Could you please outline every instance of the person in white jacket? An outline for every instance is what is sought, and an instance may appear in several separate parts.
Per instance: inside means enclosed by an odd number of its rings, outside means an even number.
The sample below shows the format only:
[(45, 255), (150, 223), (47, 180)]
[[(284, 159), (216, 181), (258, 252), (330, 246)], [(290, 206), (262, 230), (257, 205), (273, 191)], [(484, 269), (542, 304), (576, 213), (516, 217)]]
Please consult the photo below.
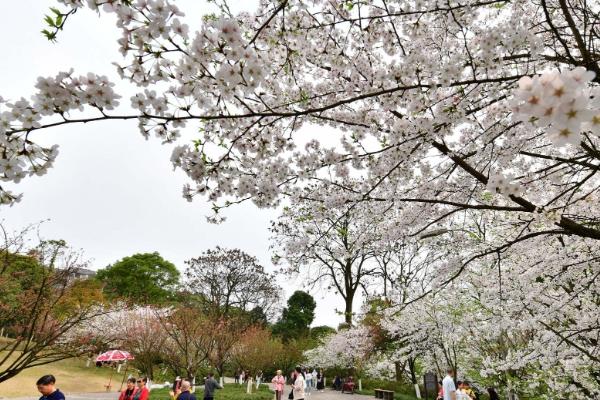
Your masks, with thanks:
[(305, 387), (305, 381), (301, 371), (300, 367), (296, 367), (295, 371), (295, 375), (294, 382), (292, 385), (293, 389), (293, 399), (296, 400), (303, 400), (305, 397), (304, 389)]

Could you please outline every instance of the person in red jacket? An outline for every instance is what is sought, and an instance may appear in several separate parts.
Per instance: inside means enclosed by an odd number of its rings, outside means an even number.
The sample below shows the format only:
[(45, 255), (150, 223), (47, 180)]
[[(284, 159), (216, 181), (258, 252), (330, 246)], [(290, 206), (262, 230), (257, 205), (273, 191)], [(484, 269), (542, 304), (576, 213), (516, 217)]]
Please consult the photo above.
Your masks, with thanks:
[(133, 400), (134, 396), (137, 391), (136, 384), (136, 379), (134, 378), (129, 378), (127, 381), (126, 388), (121, 393), (119, 397), (119, 400)]
[(136, 382), (138, 387), (136, 392), (134, 393), (133, 400), (148, 400), (149, 398), (149, 390), (146, 386), (147, 382), (147, 377), (142, 377), (144, 378), (138, 378)]

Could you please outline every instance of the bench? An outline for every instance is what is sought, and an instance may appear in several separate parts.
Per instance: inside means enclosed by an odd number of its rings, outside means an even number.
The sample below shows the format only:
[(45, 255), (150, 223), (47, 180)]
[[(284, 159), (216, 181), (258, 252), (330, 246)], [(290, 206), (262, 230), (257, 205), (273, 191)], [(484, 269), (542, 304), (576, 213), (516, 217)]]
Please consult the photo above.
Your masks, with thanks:
[(389, 390), (380, 389), (376, 389), (374, 390), (375, 394), (375, 397), (379, 399), (388, 400), (393, 400), (394, 398), (394, 392)]

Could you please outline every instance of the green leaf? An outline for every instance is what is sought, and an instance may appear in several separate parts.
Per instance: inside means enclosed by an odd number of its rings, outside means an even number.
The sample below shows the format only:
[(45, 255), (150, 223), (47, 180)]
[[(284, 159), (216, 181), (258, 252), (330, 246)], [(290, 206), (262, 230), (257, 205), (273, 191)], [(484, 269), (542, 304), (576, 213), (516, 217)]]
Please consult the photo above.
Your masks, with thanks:
[(56, 27), (55, 23), (53, 18), (47, 15), (46, 15), (44, 19), (47, 24), (52, 27)]
[(49, 30), (42, 30), (41, 33), (50, 41), (55, 41), (56, 37), (56, 33), (48, 31)]

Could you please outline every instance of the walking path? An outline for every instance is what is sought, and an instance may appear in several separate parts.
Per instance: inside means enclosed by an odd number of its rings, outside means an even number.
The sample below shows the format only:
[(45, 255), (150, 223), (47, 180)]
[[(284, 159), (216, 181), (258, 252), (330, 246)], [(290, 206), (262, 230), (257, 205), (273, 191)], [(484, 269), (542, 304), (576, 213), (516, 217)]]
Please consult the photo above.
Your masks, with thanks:
[(370, 396), (355, 394), (354, 395), (350, 394), (342, 394), (341, 392), (328, 389), (323, 392), (317, 392), (313, 391), (311, 395), (306, 397), (305, 400), (368, 400), (366, 399), (372, 400), (375, 398)]
[[(94, 393), (72, 394), (66, 394), (67, 400), (115, 400), (119, 398), (119, 394), (114, 392), (103, 392), (101, 393)], [(29, 397), (9, 398), (5, 398), (8, 400), (38, 400), (39, 396), (35, 397)], [(1, 396), (0, 399), (6, 399)]]
[[(356, 394), (353, 395), (349, 394), (341, 394), (340, 392), (327, 389), (323, 392), (313, 391), (310, 396), (306, 396), (305, 400), (373, 400), (374, 397)], [(67, 394), (67, 400), (114, 400), (118, 399), (118, 393), (112, 392), (104, 392), (100, 393)], [(0, 400), (38, 400), (39, 396), (34, 397), (30, 397), (8, 398), (0, 397)], [(218, 395), (217, 395), (215, 400), (219, 400)]]

